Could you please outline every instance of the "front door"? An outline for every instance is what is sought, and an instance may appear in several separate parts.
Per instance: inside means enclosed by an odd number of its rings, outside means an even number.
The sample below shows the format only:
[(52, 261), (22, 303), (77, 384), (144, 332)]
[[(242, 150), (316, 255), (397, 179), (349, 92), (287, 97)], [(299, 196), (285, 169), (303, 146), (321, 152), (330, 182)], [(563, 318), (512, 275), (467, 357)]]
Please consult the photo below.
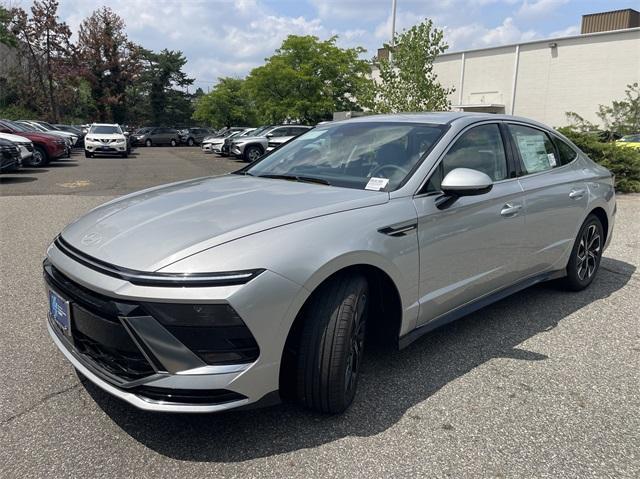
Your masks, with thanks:
[[(517, 179), (512, 178), (507, 159), (505, 144), (498, 123), (486, 123), (466, 130), (458, 138), (444, 156), (429, 180), (422, 195), (418, 195), (414, 200), (418, 216), (418, 237), (420, 252), (420, 308), (418, 326), (427, 323), (471, 301), (515, 282), (520, 276), (517, 265), (523, 243), (524, 223), (523, 192)], [(482, 195), (461, 197), (446, 207), (437, 207), (438, 199), (441, 195), (440, 184), (446, 174), (456, 168), (469, 168), (485, 172), (494, 182), (491, 191)]]

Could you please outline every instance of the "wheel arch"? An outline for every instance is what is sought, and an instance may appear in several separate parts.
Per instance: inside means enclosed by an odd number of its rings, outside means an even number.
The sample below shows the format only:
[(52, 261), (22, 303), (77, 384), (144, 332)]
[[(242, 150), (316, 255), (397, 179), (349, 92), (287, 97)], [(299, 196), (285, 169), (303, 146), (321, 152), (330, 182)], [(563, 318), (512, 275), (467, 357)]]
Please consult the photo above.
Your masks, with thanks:
[(342, 274), (362, 274), (366, 278), (369, 285), (370, 303), (367, 322), (367, 342), (379, 347), (390, 348), (397, 348), (403, 314), (402, 299), (396, 282), (389, 273), (379, 265), (363, 262), (359, 262), (341, 266), (329, 273), (314, 275), (305, 287), (308, 294), (301, 306), (297, 310), (293, 321), (289, 328), (281, 357), (279, 377), (279, 387), (282, 397), (291, 398), (295, 388), (295, 362), (302, 326), (307, 318), (304, 314), (305, 309), (314, 296), (323, 285)]
[(608, 236), (609, 221), (608, 216), (604, 208), (598, 206), (591, 209), (587, 217), (593, 214), (599, 219), (602, 225), (603, 229), (604, 239), (603, 243), (606, 244)]

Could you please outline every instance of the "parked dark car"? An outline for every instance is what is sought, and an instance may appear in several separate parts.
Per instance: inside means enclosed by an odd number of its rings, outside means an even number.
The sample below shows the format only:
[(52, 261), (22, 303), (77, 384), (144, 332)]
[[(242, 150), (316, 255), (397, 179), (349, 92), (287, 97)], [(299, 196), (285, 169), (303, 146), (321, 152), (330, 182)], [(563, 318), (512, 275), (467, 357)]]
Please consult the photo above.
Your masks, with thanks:
[(187, 144), (189, 146), (202, 143), (205, 137), (210, 136), (214, 131), (204, 128), (187, 128), (180, 136), (181, 143)]
[(177, 146), (180, 142), (180, 137), (178, 132), (175, 128), (161, 127), (155, 127), (146, 129), (144, 128), (137, 131), (132, 137), (134, 144), (139, 144), (147, 146), (153, 146), (166, 145)]
[(84, 131), (80, 128), (74, 126), (62, 124), (54, 124), (53, 126), (58, 130), (63, 131), (74, 134), (78, 136), (78, 140), (74, 146), (84, 148), (84, 138), (86, 134), (86, 131)]
[(15, 171), (19, 168), (21, 156), (18, 147), (13, 142), (6, 140), (0, 138), (0, 173)]
[(34, 147), (34, 151), (28, 166), (44, 166), (53, 160), (65, 156), (66, 152), (66, 141), (60, 137), (31, 129), (27, 126), (8, 120), (0, 120), (0, 132), (15, 134), (27, 138), (33, 142)]

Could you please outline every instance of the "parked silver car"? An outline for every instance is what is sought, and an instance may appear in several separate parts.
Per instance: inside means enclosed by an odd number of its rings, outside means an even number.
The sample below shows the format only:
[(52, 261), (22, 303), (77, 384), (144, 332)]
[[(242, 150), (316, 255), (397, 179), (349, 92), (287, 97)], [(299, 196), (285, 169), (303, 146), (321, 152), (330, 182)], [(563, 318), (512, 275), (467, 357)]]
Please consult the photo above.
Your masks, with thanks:
[(132, 194), (99, 206), (64, 229), (48, 249), (44, 267), (50, 307), (48, 327), (54, 342), (79, 372), (106, 391), (144, 410), (187, 412), (220, 411), (290, 397), (315, 410), (330, 413), (345, 411), (354, 398), (365, 343), (378, 338), (403, 348), (423, 334), (537, 282), (560, 278), (570, 291), (586, 288), (596, 276), (603, 251), (611, 239), (615, 216), (614, 178), (562, 135), (541, 124), (518, 117), (450, 112), (363, 117), (319, 126), (234, 174), (185, 181)]
[(230, 146), (230, 153), (248, 162), (254, 162), (267, 151), (269, 140), (281, 137), (295, 137), (311, 129), (313, 127), (301, 125), (281, 125), (279, 126), (274, 126), (263, 129), (259, 136), (252, 136), (234, 139)]

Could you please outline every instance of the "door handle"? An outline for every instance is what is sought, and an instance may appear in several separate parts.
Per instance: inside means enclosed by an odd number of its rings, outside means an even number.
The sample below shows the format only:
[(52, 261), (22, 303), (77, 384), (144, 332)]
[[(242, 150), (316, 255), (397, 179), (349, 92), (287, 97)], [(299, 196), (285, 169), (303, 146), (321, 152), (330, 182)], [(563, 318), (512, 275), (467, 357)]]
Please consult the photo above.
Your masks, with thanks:
[(512, 217), (517, 215), (523, 206), (519, 204), (514, 204), (508, 203), (503, 206), (503, 207), (500, 213), (503, 217)]
[(583, 197), (585, 193), (585, 189), (572, 189), (569, 194), (569, 197), (572, 199), (579, 199)]

